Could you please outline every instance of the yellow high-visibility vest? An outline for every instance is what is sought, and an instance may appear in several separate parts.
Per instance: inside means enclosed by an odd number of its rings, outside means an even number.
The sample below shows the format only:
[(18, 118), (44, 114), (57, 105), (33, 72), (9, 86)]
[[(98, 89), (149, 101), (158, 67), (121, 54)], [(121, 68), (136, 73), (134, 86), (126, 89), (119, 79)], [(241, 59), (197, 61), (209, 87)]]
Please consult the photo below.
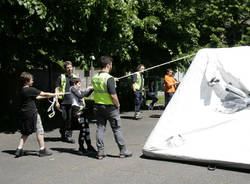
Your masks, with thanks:
[[(66, 87), (66, 74), (61, 74), (61, 86), (59, 88), (59, 92), (61, 92), (65, 93)], [(62, 99), (63, 97), (63, 95), (58, 96), (59, 99)], [(73, 77), (78, 77), (74, 74), (72, 74)]]
[(111, 98), (109, 92), (108, 94), (107, 83), (108, 79), (112, 77), (111, 75), (105, 72), (98, 72), (92, 79), (92, 83), (94, 90), (94, 101), (96, 104), (113, 105), (115, 105), (114, 104)]
[(138, 90), (142, 89), (143, 91), (144, 87), (144, 80), (142, 75), (138, 72), (136, 72), (137, 77), (136, 82), (132, 85), (134, 85), (136, 90)]

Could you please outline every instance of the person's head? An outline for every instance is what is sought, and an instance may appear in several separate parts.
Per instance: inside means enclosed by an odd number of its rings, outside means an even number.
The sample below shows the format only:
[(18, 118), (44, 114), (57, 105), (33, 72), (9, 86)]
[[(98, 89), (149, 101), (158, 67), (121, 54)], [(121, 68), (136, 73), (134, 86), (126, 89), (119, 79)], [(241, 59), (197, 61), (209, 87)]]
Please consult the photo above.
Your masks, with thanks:
[(79, 78), (71, 78), (70, 81), (70, 85), (75, 87), (79, 89), (81, 85), (81, 79)]
[(137, 66), (137, 71), (139, 71), (143, 72), (145, 70), (145, 66), (142, 64), (141, 64)]
[(64, 63), (64, 67), (67, 74), (70, 75), (71, 75), (73, 71), (72, 62), (70, 61), (65, 61)]
[(20, 80), (23, 86), (28, 85), (28, 86), (32, 86), (34, 81), (33, 82), (34, 78), (33, 75), (27, 72), (22, 72), (20, 76)]
[(112, 68), (112, 66), (113, 58), (109, 56), (101, 56), (100, 60), (101, 62), (101, 68), (104, 69), (108, 70), (108, 72), (110, 72)]
[(167, 73), (169, 76), (173, 76), (174, 75), (174, 71), (172, 69), (168, 69), (167, 72)]

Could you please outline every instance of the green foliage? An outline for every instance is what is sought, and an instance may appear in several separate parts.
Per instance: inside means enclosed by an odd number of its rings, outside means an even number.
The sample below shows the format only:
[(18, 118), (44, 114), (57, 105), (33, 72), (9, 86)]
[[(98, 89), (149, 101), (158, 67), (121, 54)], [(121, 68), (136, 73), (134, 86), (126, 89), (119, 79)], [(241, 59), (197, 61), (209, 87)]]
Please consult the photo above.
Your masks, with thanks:
[[(32, 15), (36, 13), (41, 19), (44, 19), (45, 18), (47, 13), (47, 9), (46, 7), (41, 1), (37, 0), (17, 0), (18, 4), (25, 7), (29, 12), (30, 15)], [(13, 0), (12, 3), (10, 4), (13, 4)], [(11, 2), (10, 0), (9, 2)]]
[[(115, 76), (122, 76), (125, 72), (134, 71), (137, 65), (141, 63), (149, 67), (195, 53), (201, 48), (210, 47), (229, 47), (243, 45), (250, 45), (250, 0), (209, 0), (205, 1), (191, 0), (46, 0), (0, 0), (0, 71), (2, 83), (6, 81), (12, 76), (17, 76), (22, 71), (29, 69), (41, 69), (52, 70), (60, 68), (65, 60), (71, 60), (74, 66), (87, 70), (91, 62), (98, 68), (98, 62), (90, 60), (90, 56), (94, 55), (97, 59), (102, 55), (109, 55), (115, 58), (114, 71)], [(163, 77), (168, 67), (182, 71), (186, 71), (192, 58), (188, 58), (147, 72), (147, 76), (154, 76)], [(8, 96), (3, 104), (9, 112), (13, 112), (11, 101), (15, 101), (11, 93), (1, 95)], [(130, 102), (126, 106), (130, 106), (132, 102), (128, 98), (132, 99), (131, 90), (125, 86), (121, 91), (125, 94), (123, 103)], [(5, 113), (1, 117), (11, 117), (13, 115)]]
[[(114, 57), (118, 63), (123, 66), (122, 72), (133, 70), (136, 65), (143, 62), (147, 67), (171, 60), (195, 52), (200, 48), (209, 47), (225, 47), (250, 44), (249, 16), (250, 12), (250, 2), (247, 0), (210, 0), (206, 1), (186, 0), (139, 0), (101, 0), (53, 0), (49, 1), (35, 0), (0, 0), (0, 40), (1, 44), (0, 48), (1, 52), (0, 59), (2, 63), (0, 70), (9, 72), (9, 73), (23, 70), (28, 67), (31, 68), (47, 68), (48, 65), (58, 65), (64, 60), (71, 60), (75, 66), (87, 69), (91, 63), (90, 56), (93, 55), (97, 58), (102, 55), (110, 55)], [(170, 66), (173, 68), (178, 67), (184, 69), (188, 66), (188, 59), (180, 63), (175, 63)], [(94, 62), (94, 66), (98, 66), (98, 62)]]

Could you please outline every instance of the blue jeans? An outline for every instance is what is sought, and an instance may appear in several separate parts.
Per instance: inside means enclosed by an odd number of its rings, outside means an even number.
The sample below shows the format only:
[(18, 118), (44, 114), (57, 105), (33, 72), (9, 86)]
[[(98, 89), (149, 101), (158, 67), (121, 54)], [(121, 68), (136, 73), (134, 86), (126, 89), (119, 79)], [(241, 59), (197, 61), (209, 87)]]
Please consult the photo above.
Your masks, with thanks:
[(136, 90), (135, 93), (135, 112), (140, 112), (140, 110), (143, 100), (142, 91), (140, 91)]
[(171, 99), (174, 94), (175, 93), (169, 93), (165, 92), (165, 108), (167, 106)]

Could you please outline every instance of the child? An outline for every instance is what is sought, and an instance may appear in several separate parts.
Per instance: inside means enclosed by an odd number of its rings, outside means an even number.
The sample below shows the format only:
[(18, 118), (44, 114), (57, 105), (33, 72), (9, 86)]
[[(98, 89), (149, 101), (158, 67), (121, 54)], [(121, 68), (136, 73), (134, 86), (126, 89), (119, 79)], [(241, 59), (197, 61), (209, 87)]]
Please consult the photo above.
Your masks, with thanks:
[[(79, 154), (83, 155), (86, 153), (96, 153), (96, 151), (91, 144), (90, 134), (88, 122), (87, 118), (85, 117), (83, 109), (84, 109), (85, 105), (84, 97), (90, 96), (93, 91), (93, 88), (89, 88), (85, 91), (80, 91), (80, 88), (81, 82), (80, 78), (72, 78), (70, 81), (70, 85), (71, 85), (70, 89), (72, 100), (72, 111), (73, 121), (77, 122), (78, 126), (80, 125), (80, 131), (78, 139), (79, 147)], [(84, 139), (87, 145), (87, 151), (84, 147)]]
[(20, 79), (22, 83), (22, 88), (20, 94), (21, 106), (20, 110), (21, 132), (21, 136), (20, 141), (15, 153), (16, 158), (24, 155), (23, 147), (29, 135), (33, 133), (34, 132), (36, 132), (37, 140), (40, 147), (39, 154), (40, 157), (52, 155), (52, 153), (45, 148), (44, 139), (44, 130), (43, 128), (41, 119), (36, 107), (35, 100), (37, 99), (48, 98), (56, 96), (56, 94), (54, 93), (43, 92), (33, 87), (32, 88), (33, 82), (33, 75), (27, 72), (22, 72), (20, 76)]

